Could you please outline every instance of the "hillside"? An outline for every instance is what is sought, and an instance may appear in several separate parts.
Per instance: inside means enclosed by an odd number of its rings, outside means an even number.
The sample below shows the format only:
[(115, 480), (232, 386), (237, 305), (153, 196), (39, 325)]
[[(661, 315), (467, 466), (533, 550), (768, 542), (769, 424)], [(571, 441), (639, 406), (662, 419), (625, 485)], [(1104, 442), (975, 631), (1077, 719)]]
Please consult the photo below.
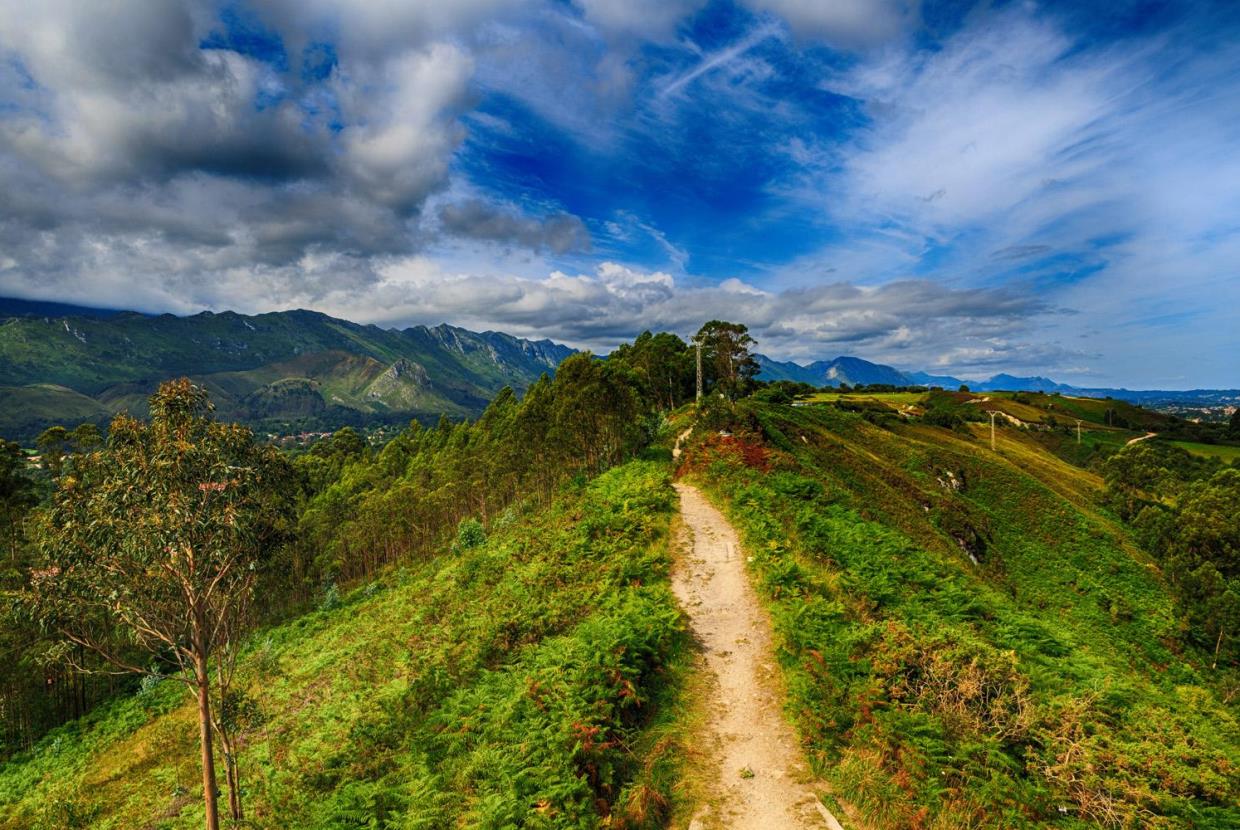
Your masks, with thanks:
[[(667, 583), (672, 492), (662, 464), (634, 462), (567, 493), (549, 508), (512, 511), (492, 525), (489, 539), (464, 542), (418, 563), (392, 571), (309, 614), (252, 636), (237, 676), (255, 710), (243, 735), (240, 765), (246, 780), (247, 827), (592, 827), (605, 815), (611, 826), (656, 826), (675, 798), (668, 785), (677, 754), (661, 716), (673, 692), (674, 664), (684, 647), (679, 615)], [(103, 707), (47, 736), (32, 752), (0, 765), (0, 828), (119, 827), (199, 828), (202, 824), (193, 706), (179, 683), (165, 681)]]
[(573, 350), (547, 340), (530, 341), (495, 332), (476, 333), (447, 325), (391, 330), (352, 323), (307, 310), (246, 316), (231, 312), (152, 317), (133, 313), (72, 316), (13, 314), (0, 322), (0, 392), (8, 404), (0, 412), (0, 435), (28, 440), (41, 429), (72, 417), (100, 422), (123, 408), (142, 415), (145, 400), (162, 379), (188, 375), (210, 389), (222, 416), (255, 424), (312, 424), (327, 428), (370, 420), (473, 416), (505, 384), (521, 391), (543, 373), (552, 371)]
[(1209, 656), (1184, 647), (1169, 592), (1152, 560), (1134, 545), (1125, 527), (1100, 508), (1101, 480), (1047, 452), (1038, 432), (1001, 421), (997, 454), (989, 451), (988, 426), (966, 422), (954, 429), (843, 408), (832, 403), (796, 407), (742, 403), (734, 436), (701, 436), (689, 450), (683, 472), (712, 493), (743, 534), (756, 579), (774, 618), (789, 708), (815, 769), (832, 784), (836, 796), (872, 827), (1055, 826), (1234, 827), (1240, 820), (1240, 730), (1226, 672), (1211, 671)]

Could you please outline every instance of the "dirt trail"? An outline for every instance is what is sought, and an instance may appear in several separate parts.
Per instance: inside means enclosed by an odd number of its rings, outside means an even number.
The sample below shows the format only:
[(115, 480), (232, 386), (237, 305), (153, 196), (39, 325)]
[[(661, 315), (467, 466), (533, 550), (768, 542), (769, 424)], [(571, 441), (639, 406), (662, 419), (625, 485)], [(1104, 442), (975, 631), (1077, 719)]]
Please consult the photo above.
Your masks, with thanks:
[(706, 699), (700, 746), (702, 762), (713, 768), (703, 770), (713, 794), (712, 803), (698, 809), (689, 830), (717, 827), (762, 830), (814, 828), (843, 829), (811, 789), (809, 774), (790, 726), (782, 717), (771, 644), (770, 624), (749, 583), (736, 531), (694, 486), (677, 483), (687, 537), (682, 559), (673, 573), (673, 588), (704, 651), (704, 663), (715, 681)]
[(1153, 438), (1157, 436), (1157, 432), (1150, 432), (1144, 435), (1134, 438), (1126, 442), (1126, 445), (1130, 445)]

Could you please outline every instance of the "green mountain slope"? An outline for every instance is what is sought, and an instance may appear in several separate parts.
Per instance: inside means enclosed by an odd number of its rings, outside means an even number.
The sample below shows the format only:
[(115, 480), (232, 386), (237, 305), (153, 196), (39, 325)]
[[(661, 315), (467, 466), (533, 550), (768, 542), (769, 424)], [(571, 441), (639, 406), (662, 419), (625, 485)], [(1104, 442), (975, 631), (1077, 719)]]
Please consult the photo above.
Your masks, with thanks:
[(1100, 480), (1047, 452), (1035, 430), (1000, 428), (997, 454), (989, 449), (988, 426), (970, 424), (951, 430), (887, 416), (878, 424), (834, 405), (795, 407), (744, 404), (742, 426), (734, 436), (699, 435), (686, 469), (716, 497), (742, 531), (753, 557), (754, 573), (773, 611), (789, 695), (788, 705), (814, 765), (871, 827), (1235, 827), (1240, 821), (1240, 736), (1230, 670), (1211, 671), (1209, 658), (1183, 646), (1171, 597), (1155, 564), (1133, 544), (1123, 527), (1099, 507)]
[(74, 424), (88, 422), (99, 423), (109, 418), (112, 411), (105, 403), (67, 388), (48, 384), (38, 384), (24, 387), (0, 387), (0, 436), (32, 437), (51, 424)]
[[(677, 657), (684, 649), (680, 615), (668, 587), (668, 526), (673, 501), (665, 465), (635, 461), (562, 496), (549, 510), (507, 513), (481, 545), (458, 544), (449, 552), (383, 576), (335, 604), (253, 637), (240, 666), (241, 685), (259, 706), (240, 743), (248, 827), (272, 828), (592, 827), (604, 821), (612, 827), (658, 827), (674, 795), (669, 788), (677, 748), (661, 738), (660, 704), (671, 694)], [(107, 705), (45, 737), (34, 751), (0, 764), (0, 827), (9, 830), (74, 826), (196, 828), (202, 825), (195, 715), (182, 687), (167, 680), (152, 689)]]
[(27, 439), (40, 428), (69, 418), (53, 412), (44, 420), (46, 393), (20, 390), (49, 384), (63, 387), (98, 401), (97, 421), (122, 408), (142, 414), (144, 402), (161, 380), (187, 374), (209, 387), (222, 414), (250, 422), (319, 418), (323, 425), (349, 422), (349, 413), (400, 416), (476, 415), (505, 384), (522, 391), (542, 373), (552, 371), (573, 350), (550, 341), (530, 341), (495, 332), (476, 333), (446, 325), (392, 330), (352, 323), (307, 310), (249, 316), (232, 313), (150, 317), (126, 312), (109, 318), (16, 316), (0, 321), (0, 386), (5, 387), (8, 404), (0, 412), (0, 434)]

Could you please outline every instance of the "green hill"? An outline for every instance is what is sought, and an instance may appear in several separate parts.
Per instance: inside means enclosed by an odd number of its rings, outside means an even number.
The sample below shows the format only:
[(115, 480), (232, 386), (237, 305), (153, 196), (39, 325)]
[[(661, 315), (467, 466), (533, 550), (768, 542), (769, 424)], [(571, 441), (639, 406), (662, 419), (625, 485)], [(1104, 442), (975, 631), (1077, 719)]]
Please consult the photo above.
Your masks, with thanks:
[[(505, 384), (521, 391), (543, 373), (552, 371), (573, 350), (550, 341), (530, 341), (495, 332), (476, 333), (446, 325), (395, 330), (360, 325), (304, 310), (247, 316), (231, 312), (151, 317), (127, 312), (109, 316), (14, 316), (0, 320), (0, 383), (7, 405), (0, 409), (0, 436), (28, 440), (47, 426), (76, 419), (102, 422), (122, 408), (143, 415), (146, 399), (163, 379), (189, 375), (209, 389), (222, 415), (256, 425), (311, 424), (326, 428), (386, 416), (394, 419), (476, 416)], [(96, 401), (93, 406), (76, 400), (62, 412), (44, 389), (51, 384)]]
[(0, 436), (30, 439), (51, 424), (75, 424), (87, 422), (99, 423), (108, 419), (112, 411), (105, 403), (67, 388), (50, 384), (39, 384), (25, 387), (10, 387), (0, 386)]
[[(238, 679), (260, 712), (245, 733), (241, 753), (247, 819), (254, 827), (589, 827), (608, 815), (610, 827), (657, 827), (675, 796), (670, 787), (676, 755), (662, 714), (670, 698), (676, 656), (683, 651), (680, 616), (668, 587), (668, 533), (672, 496), (664, 464), (633, 462), (565, 494), (547, 510), (510, 511), (482, 544), (464, 545), (386, 575), (289, 623), (256, 634), (242, 657)], [(47, 735), (33, 751), (0, 764), (0, 828), (113, 827), (201, 828), (196, 716), (182, 686), (168, 680), (108, 705)]]
[(989, 450), (989, 426), (967, 422), (957, 430), (927, 425), (924, 419), (874, 418), (833, 405), (798, 407), (744, 403), (739, 433), (699, 437), (685, 470), (715, 495), (747, 538), (756, 578), (773, 612), (789, 696), (787, 706), (817, 770), (833, 784), (836, 795), (874, 827), (1059, 826), (1235, 827), (1240, 821), (1240, 736), (1230, 670), (1211, 671), (1209, 658), (1184, 645), (1169, 590), (1153, 561), (1135, 546), (1124, 527), (1100, 508), (1101, 480), (1046, 451), (1037, 431), (1003, 425), (995, 454)]

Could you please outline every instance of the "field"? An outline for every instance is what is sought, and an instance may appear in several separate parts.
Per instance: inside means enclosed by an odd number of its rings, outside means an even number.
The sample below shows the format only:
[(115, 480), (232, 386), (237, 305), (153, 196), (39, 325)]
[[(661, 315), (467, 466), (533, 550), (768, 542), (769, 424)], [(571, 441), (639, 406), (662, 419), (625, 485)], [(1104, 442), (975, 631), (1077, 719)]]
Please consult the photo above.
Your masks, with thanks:
[(861, 393), (844, 392), (818, 392), (806, 399), (809, 403), (834, 403), (842, 400), (854, 402), (861, 401), (876, 401), (894, 404), (918, 404), (926, 398), (927, 393), (915, 392)]
[[(240, 669), (242, 684), (257, 707), (247, 726), (240, 761), (249, 827), (584, 827), (606, 818), (612, 827), (656, 826), (676, 804), (671, 785), (682, 753), (672, 720), (680, 654), (686, 653), (681, 618), (668, 587), (668, 526), (673, 498), (664, 464), (634, 461), (566, 494), (549, 511), (512, 511), (482, 544), (458, 543), (452, 551), (387, 575), (339, 599), (329, 594), (321, 609), (253, 637)], [(0, 765), (0, 829), (35, 830), (84, 826), (120, 828), (200, 828), (202, 823), (195, 714), (181, 686), (165, 680), (49, 734), (33, 752)]]
[(1240, 446), (1233, 445), (1211, 444), (1183, 441), (1169, 441), (1173, 445), (1199, 456), (1219, 458), (1225, 463), (1233, 463), (1240, 458)]

